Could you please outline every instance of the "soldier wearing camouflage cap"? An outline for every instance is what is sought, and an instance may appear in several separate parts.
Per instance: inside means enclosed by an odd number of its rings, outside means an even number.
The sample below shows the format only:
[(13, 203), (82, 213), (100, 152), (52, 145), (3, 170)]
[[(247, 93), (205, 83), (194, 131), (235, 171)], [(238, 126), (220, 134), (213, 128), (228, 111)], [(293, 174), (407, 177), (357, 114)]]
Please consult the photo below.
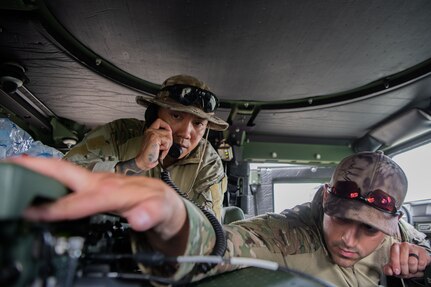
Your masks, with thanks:
[(347, 157), (339, 164), (332, 177), (330, 183), (325, 187), (328, 191), (327, 200), (324, 201), (324, 210), (327, 215), (364, 222), (385, 233), (391, 235), (397, 235), (399, 231), (398, 226), (398, 220), (401, 214), (400, 209), (407, 192), (407, 179), (401, 168), (389, 158), (382, 153), (364, 153)]
[[(377, 286), (384, 283), (385, 274), (402, 278), (421, 277), (426, 266), (430, 264), (430, 246), (424, 234), (419, 232), (401, 218), (400, 208), (407, 192), (407, 179), (401, 168), (388, 157), (379, 152), (364, 152), (349, 156), (340, 162), (335, 171), (329, 184), (322, 185), (311, 202), (288, 209), (279, 214), (268, 214), (245, 220), (232, 223), (224, 227), (227, 238), (227, 246), (226, 257), (248, 257), (273, 261), (285, 266), (304, 272), (338, 286)], [(186, 206), (189, 220), (189, 234), (194, 234), (193, 238), (189, 239), (185, 255), (209, 254), (215, 243), (215, 238), (208, 223), (202, 225), (206, 220), (202, 214), (192, 206)], [(240, 267), (225, 264), (217, 266), (208, 272), (193, 274), (196, 279), (239, 268)], [(193, 267), (182, 267), (175, 273), (174, 278), (181, 278)]]
[(227, 182), (222, 162), (218, 154), (204, 136), (208, 136), (208, 129), (222, 131), (228, 128), (228, 124), (213, 114), (218, 106), (218, 100), (205, 83), (189, 75), (177, 75), (169, 78), (164, 81), (158, 94), (154, 97), (137, 96), (137, 103), (146, 107), (145, 116), (145, 121), (134, 119), (119, 119), (95, 129), (86, 136), (83, 141), (73, 148), (66, 154), (65, 159), (71, 161), (95, 171), (113, 171), (130, 175), (142, 175), (150, 177), (160, 178), (162, 166), (169, 171), (173, 181), (182, 192), (187, 194), (189, 198), (211, 211), (220, 219), (223, 199), (227, 186)]

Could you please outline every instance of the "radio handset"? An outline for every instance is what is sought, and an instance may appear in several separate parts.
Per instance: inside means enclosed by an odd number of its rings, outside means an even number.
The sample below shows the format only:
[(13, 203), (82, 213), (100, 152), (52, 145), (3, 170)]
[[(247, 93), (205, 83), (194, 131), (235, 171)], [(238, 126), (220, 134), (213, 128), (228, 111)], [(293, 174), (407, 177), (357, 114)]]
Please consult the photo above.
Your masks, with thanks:
[(181, 156), (182, 152), (182, 148), (177, 144), (175, 143), (174, 142), (168, 152), (168, 155), (173, 158), (176, 159), (177, 159)]

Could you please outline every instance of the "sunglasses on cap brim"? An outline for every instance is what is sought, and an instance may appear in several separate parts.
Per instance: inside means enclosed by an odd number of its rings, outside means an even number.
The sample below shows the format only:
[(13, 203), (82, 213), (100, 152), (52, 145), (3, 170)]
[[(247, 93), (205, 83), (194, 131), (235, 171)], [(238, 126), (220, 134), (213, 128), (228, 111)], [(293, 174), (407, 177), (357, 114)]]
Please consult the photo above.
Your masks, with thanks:
[(401, 211), (397, 210), (396, 205), (396, 200), (391, 196), (385, 192), (379, 189), (367, 192), (365, 195), (361, 195), (361, 190), (355, 182), (351, 181), (338, 181), (332, 186), (326, 185), (326, 190), (331, 194), (337, 197), (345, 199), (356, 200), (360, 201), (377, 209), (386, 213), (393, 215), (402, 215)]
[(175, 85), (167, 86), (161, 89), (161, 91), (167, 91), (170, 98), (173, 99), (183, 105), (188, 106), (193, 105), (198, 107), (202, 109), (205, 113), (214, 112), (217, 108), (219, 104), (218, 99), (212, 92), (188, 85), (183, 85), (177, 84)]

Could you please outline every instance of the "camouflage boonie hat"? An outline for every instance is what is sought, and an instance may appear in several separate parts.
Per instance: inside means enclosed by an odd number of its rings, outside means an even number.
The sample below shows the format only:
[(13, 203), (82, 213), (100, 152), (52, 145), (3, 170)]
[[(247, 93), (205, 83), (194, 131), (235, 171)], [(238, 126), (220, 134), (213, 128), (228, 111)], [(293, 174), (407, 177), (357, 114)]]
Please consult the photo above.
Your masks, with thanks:
[[(169, 91), (164, 88), (176, 85), (182, 85), (199, 88), (201, 90), (210, 92), (208, 86), (203, 82), (191, 76), (185, 75), (177, 75), (169, 78), (164, 81), (161, 88), (159, 92), (155, 97), (151, 98), (141, 96), (137, 96), (136, 99), (137, 103), (146, 107), (152, 103), (162, 107), (177, 111), (189, 113), (197, 116), (204, 119), (208, 120), (208, 128), (213, 130), (220, 131), (226, 130), (229, 126), (229, 124), (220, 118), (214, 115), (214, 112), (205, 112), (202, 107), (195, 105), (184, 105), (169, 96)], [(212, 94), (214, 97), (216, 96)]]
[[(370, 191), (381, 190), (395, 199), (395, 206), (398, 211), (405, 198), (407, 191), (407, 178), (401, 167), (388, 157), (381, 152), (362, 152), (347, 157), (340, 162), (333, 174), (329, 185), (334, 186), (337, 181), (354, 181), (360, 189), (360, 196), (366, 196)], [(323, 202), (324, 212), (329, 215), (358, 221), (374, 227), (389, 235), (394, 235), (398, 234), (398, 225), (399, 215), (385, 212), (378, 209), (360, 200), (341, 198), (332, 194), (328, 194), (327, 200)]]

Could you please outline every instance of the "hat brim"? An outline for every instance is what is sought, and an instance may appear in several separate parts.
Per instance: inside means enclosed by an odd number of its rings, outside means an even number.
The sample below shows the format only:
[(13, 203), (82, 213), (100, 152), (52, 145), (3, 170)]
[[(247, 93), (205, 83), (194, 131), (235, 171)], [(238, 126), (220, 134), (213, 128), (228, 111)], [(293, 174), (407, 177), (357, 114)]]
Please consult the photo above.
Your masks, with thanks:
[(399, 234), (398, 222), (399, 220), (398, 216), (383, 212), (357, 200), (345, 199), (337, 197), (329, 193), (326, 200), (324, 200), (323, 207), (325, 213), (330, 216), (335, 216), (360, 222), (371, 226), (381, 231), (390, 236)]
[(212, 130), (218, 131), (222, 131), (226, 130), (229, 126), (227, 122), (216, 116), (212, 113), (206, 113), (201, 109), (197, 107), (193, 106), (186, 106), (179, 103), (173, 100), (167, 99), (161, 100), (157, 98), (146, 98), (142, 96), (136, 96), (136, 102), (140, 105), (147, 107), (151, 104), (155, 104), (161, 107), (166, 108), (177, 111), (189, 113), (204, 119), (208, 120), (208, 128)]

